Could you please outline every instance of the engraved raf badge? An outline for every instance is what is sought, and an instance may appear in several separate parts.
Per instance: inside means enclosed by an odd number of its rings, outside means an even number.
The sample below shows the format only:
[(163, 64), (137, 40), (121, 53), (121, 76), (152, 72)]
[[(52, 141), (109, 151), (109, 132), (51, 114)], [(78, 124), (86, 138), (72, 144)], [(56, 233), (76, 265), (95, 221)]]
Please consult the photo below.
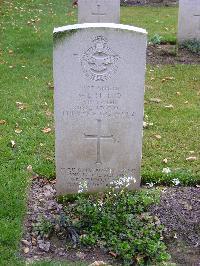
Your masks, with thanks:
[(113, 73), (115, 73), (118, 67), (117, 64), (118, 59), (119, 61), (119, 55), (115, 54), (108, 45), (106, 39), (102, 36), (98, 36), (91, 42), (93, 42), (93, 46), (88, 49), (84, 54), (81, 60), (81, 64), (84, 72), (87, 77), (94, 81), (104, 81), (110, 78)]

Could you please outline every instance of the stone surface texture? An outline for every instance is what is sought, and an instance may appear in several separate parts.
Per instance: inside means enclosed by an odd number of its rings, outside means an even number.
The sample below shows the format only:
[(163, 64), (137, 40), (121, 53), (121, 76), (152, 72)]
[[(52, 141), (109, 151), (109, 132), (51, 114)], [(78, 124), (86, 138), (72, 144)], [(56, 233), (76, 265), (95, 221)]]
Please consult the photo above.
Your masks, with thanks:
[(120, 21), (120, 0), (79, 0), (78, 3), (78, 23), (101, 23), (99, 22), (106, 23), (119, 23)]
[(200, 0), (180, 0), (179, 3), (179, 14), (178, 33), (178, 39), (179, 43), (189, 40), (198, 39), (196, 40), (200, 41)]
[(169, 6), (173, 6), (177, 4), (178, 4), (179, 0), (121, 0), (121, 5), (130, 6), (148, 5), (157, 6), (162, 6), (160, 5)]
[(112, 184), (117, 187), (124, 185), (132, 189), (140, 186), (140, 167), (142, 152), (142, 137), (145, 65), (146, 61), (146, 31), (135, 27), (109, 23), (81, 24), (54, 29), (54, 67), (55, 101), (56, 145), (57, 191), (59, 195), (80, 192), (94, 192), (103, 190)]

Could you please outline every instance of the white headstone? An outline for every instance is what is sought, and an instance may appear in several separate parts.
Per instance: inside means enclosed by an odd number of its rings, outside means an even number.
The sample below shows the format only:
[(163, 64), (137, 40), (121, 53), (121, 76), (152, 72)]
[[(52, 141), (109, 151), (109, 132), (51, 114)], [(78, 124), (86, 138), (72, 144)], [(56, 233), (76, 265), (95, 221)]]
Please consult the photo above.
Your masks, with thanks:
[(179, 14), (178, 33), (178, 42), (181, 43), (185, 41), (190, 40), (196, 39), (196, 40), (200, 41), (200, 0), (179, 0)]
[(119, 23), (120, 21), (120, 0), (78, 0), (78, 23), (101, 23), (99, 22), (106, 23)]
[(140, 168), (142, 149), (143, 104), (146, 52), (146, 31), (135, 27), (116, 24), (96, 23), (94, 24), (84, 24), (61, 27), (54, 30), (54, 70), (55, 94), (56, 149), (57, 191), (59, 195), (83, 191), (101, 191), (108, 187), (113, 181), (119, 179), (121, 183), (126, 179), (130, 184), (129, 189), (140, 187)]

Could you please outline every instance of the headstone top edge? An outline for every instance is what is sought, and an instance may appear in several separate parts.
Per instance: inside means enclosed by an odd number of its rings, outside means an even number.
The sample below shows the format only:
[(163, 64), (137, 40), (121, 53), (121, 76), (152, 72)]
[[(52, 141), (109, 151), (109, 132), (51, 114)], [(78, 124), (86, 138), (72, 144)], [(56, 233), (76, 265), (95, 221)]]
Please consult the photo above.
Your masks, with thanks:
[(95, 28), (102, 28), (119, 29), (126, 30), (147, 35), (147, 31), (145, 29), (136, 27), (134, 26), (126, 25), (122, 24), (108, 23), (84, 23), (82, 24), (76, 24), (59, 27), (54, 29), (53, 34), (60, 33), (67, 31), (74, 30), (84, 29)]

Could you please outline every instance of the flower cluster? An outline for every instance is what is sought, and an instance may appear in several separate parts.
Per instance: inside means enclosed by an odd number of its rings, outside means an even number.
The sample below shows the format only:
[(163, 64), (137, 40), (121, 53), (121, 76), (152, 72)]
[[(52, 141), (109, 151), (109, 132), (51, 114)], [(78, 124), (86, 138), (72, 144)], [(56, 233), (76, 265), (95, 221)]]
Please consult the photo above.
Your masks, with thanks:
[(125, 176), (121, 177), (117, 180), (115, 180), (111, 182), (110, 181), (110, 185), (115, 187), (116, 188), (128, 187), (131, 183), (136, 183), (136, 179), (132, 176)]
[(172, 180), (172, 183), (176, 186), (180, 184), (180, 182), (178, 178), (176, 178)]
[(79, 187), (78, 192), (79, 193), (87, 192), (88, 188), (87, 181), (83, 181), (79, 183)]
[(163, 168), (162, 173), (167, 174), (171, 173), (171, 171), (169, 167), (165, 168)]

